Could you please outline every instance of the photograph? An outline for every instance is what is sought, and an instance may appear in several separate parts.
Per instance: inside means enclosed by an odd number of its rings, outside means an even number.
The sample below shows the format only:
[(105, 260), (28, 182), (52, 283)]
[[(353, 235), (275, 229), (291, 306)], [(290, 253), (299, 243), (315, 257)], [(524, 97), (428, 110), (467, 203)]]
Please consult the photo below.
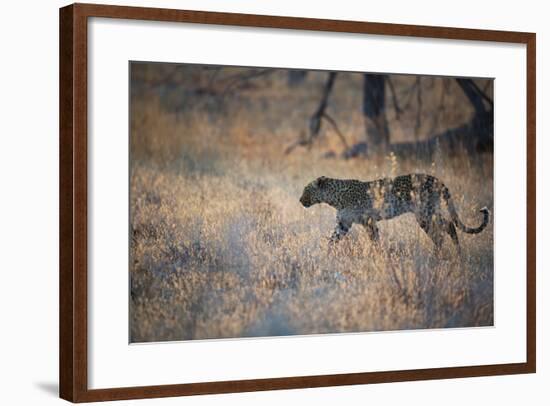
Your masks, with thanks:
[(460, 77), (399, 73), (308, 70), (273, 67), (227, 66), (138, 61), (129, 61), (129, 343), (293, 336), (488, 327), (494, 326), (494, 170), (494, 78)]

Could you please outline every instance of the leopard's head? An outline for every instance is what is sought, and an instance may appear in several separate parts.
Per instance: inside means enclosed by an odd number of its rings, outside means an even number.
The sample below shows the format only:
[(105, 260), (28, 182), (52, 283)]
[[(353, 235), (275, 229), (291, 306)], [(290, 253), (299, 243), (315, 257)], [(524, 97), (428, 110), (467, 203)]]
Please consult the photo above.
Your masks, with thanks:
[(302, 195), (300, 199), (301, 204), (306, 208), (311, 206), (325, 201), (325, 190), (328, 180), (328, 178), (321, 176), (308, 184), (304, 189)]

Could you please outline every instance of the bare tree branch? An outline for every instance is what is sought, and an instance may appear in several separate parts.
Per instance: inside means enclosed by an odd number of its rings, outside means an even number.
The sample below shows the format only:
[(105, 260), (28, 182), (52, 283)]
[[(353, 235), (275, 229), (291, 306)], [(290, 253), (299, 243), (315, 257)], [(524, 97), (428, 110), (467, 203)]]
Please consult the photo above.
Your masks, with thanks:
[(456, 81), (472, 105), (477, 115), (481, 115), (486, 112), (486, 110), (483, 101), (483, 96), (484, 94), (475, 84), (472, 79), (458, 78), (457, 77)]
[(492, 110), (494, 108), (494, 104), (492, 99), (488, 97), (486, 93), (482, 90), (479, 87), (472, 79), (471, 84), (473, 87), (477, 92), (491, 107)]
[(287, 155), (291, 153), (293, 150), (299, 146), (306, 146), (310, 145), (309, 140), (302, 132), (299, 138), (294, 142), (286, 148), (284, 153)]
[(309, 137), (305, 137), (302, 133), (302, 137), (293, 143), (285, 150), (285, 154), (288, 154), (294, 150), (297, 146), (311, 146), (312, 142), (318, 135), (320, 131), (323, 119), (327, 121), (332, 127), (341, 141), (345, 149), (350, 148), (342, 132), (340, 131), (336, 122), (326, 111), (328, 104), (328, 99), (332, 90), (336, 76), (336, 72), (330, 72), (325, 83), (320, 103), (314, 114), (311, 116), (309, 124)]
[(328, 99), (332, 90), (336, 76), (336, 72), (330, 72), (324, 87), (320, 103), (317, 109), (310, 119), (309, 127), (310, 133), (310, 142), (317, 136), (320, 130), (321, 126), (321, 119), (325, 112), (328, 103)]
[(325, 112), (323, 115), (323, 119), (324, 118), (330, 123), (342, 142), (344, 146), (344, 147), (346, 151), (349, 147), (346, 141), (344, 136), (340, 131), (334, 119)]

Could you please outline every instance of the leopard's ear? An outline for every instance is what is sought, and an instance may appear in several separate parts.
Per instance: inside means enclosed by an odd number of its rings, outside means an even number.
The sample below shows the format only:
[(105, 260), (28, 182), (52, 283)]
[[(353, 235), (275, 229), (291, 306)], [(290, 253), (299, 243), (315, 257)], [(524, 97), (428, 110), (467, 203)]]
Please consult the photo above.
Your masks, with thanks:
[(317, 187), (322, 188), (326, 185), (328, 179), (324, 176), (320, 176), (316, 181)]

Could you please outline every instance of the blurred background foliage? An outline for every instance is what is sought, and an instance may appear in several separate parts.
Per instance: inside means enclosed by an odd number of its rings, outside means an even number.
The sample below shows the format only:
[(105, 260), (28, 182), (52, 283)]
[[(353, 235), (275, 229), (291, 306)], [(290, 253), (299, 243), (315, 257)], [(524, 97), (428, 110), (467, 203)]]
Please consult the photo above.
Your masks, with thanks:
[(322, 146), (327, 157), (341, 157), (348, 158), (393, 152), (403, 155), (415, 155), (419, 158), (431, 159), (436, 148), (444, 148), (446, 153), (454, 154), (464, 149), (470, 154), (493, 151), (493, 80), (410, 75), (307, 71), (263, 68), (250, 68), (151, 63), (133, 63), (132, 68), (132, 98), (158, 99), (162, 109), (181, 116), (194, 111), (206, 114), (205, 119), (222, 131), (236, 123), (240, 126), (249, 124), (256, 137), (278, 138), (279, 143), (289, 154), (297, 147), (311, 147), (319, 144), (318, 139), (330, 137), (336, 140)]

